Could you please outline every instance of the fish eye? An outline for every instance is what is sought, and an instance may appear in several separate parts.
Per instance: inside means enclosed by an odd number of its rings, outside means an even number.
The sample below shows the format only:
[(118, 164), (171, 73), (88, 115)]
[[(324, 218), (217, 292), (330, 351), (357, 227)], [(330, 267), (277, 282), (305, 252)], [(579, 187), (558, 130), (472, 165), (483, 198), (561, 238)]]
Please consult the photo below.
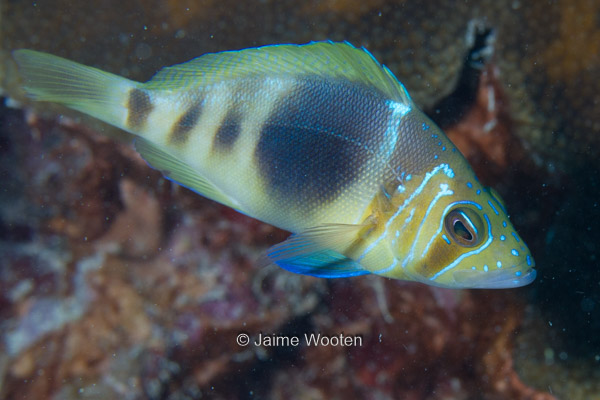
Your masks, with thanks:
[(459, 208), (455, 208), (446, 215), (445, 220), (445, 229), (452, 239), (464, 247), (472, 247), (478, 245), (481, 241), (484, 230), (483, 222), (477, 213), (469, 208), (463, 207)]

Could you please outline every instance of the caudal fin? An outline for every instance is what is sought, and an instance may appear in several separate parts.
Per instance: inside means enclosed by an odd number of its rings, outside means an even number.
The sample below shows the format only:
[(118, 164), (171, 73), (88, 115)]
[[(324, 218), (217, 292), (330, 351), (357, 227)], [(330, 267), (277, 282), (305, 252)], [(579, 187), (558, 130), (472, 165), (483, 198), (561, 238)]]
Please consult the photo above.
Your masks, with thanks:
[(140, 84), (122, 77), (49, 54), (25, 49), (13, 51), (13, 56), (17, 63), (23, 80), (23, 87), (27, 95), (35, 100), (59, 103), (99, 119), (123, 129), (129, 130), (126, 122), (128, 117), (128, 101), (131, 90), (137, 88)]

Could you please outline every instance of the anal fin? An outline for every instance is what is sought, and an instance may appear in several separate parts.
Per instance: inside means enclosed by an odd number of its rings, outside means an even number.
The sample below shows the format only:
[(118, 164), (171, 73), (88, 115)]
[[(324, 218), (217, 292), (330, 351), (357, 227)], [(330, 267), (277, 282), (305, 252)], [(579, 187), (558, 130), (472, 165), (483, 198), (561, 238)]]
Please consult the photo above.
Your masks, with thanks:
[(150, 166), (162, 172), (165, 177), (201, 195), (237, 210), (241, 211), (238, 203), (224, 193), (189, 165), (145, 139), (137, 137), (135, 141), (135, 148)]

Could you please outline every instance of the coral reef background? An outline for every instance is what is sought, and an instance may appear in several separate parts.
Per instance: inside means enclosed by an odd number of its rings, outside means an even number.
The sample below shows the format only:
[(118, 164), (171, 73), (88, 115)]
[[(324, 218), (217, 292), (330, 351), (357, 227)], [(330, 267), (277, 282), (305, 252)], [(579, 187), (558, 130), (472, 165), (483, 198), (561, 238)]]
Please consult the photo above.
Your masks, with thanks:
[[(0, 1), (0, 86), (8, 101), (0, 109), (0, 250), (0, 398), (82, 398), (181, 399), (208, 396), (225, 399), (258, 398), (551, 399), (600, 399), (600, 271), (597, 254), (600, 222), (600, 2), (589, 0), (543, 2), (505, 1), (435, 1), (337, 0), (296, 2), (212, 0), (201, 1), (76, 2), (59, 0), (34, 2)], [(444, 128), (475, 168), (481, 179), (502, 193), (513, 220), (535, 256), (540, 278), (527, 288), (503, 291), (452, 291), (372, 277), (329, 281), (301, 276), (256, 263), (262, 251), (288, 234), (243, 216), (170, 183), (148, 167), (132, 149), (125, 134), (65, 110), (24, 102), (9, 51), (23, 47), (46, 51), (139, 80), (147, 80), (157, 69), (210, 52), (276, 43), (299, 43), (322, 39), (345, 40), (367, 48), (402, 80), (417, 103)], [(362, 335), (363, 347), (239, 347), (235, 337), (243, 331), (254, 338), (261, 332), (301, 335), (307, 332)]]

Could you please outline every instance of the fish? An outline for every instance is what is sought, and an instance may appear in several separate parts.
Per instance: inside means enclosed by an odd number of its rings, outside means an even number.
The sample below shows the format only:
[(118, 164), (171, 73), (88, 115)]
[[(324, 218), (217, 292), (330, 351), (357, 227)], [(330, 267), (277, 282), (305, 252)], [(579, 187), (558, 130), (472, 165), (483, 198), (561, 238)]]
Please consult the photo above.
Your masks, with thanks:
[(512, 225), (498, 193), (481, 185), (465, 158), (438, 126), (418, 108), (401, 82), (365, 48), (357, 48), (347, 42), (322, 41), (303, 44), (282, 44), (205, 54), (190, 61), (161, 69), (144, 84), (49, 54), (26, 49), (16, 50), (12, 53), (21, 75), (23, 91), (33, 100), (57, 103), (98, 119), (135, 135), (134, 146), (150, 166), (161, 171), (166, 178), (246, 215), (291, 232), (291, 237), (265, 251), (268, 260), (291, 272), (325, 278), (341, 278), (369, 274), (449, 288), (511, 288), (530, 284), (536, 277), (535, 263), (528, 248)]

